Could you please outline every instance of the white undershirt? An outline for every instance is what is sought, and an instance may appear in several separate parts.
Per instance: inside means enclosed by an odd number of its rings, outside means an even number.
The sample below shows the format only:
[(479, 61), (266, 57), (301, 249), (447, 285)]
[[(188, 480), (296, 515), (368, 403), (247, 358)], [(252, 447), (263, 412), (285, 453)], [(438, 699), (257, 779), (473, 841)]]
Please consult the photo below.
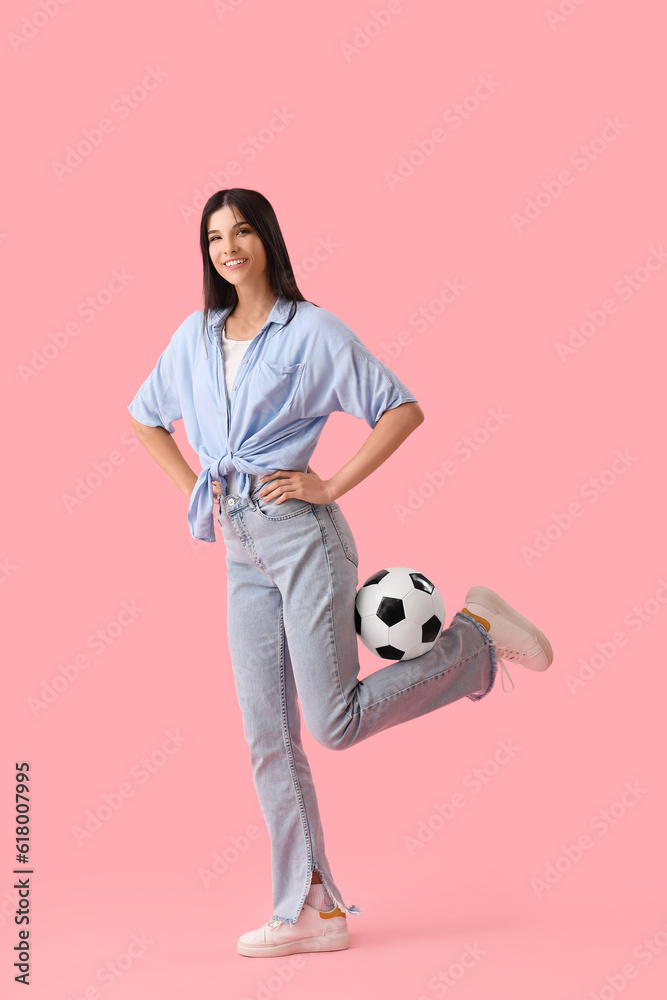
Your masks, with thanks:
[[(228, 399), (231, 399), (235, 377), (239, 367), (242, 362), (243, 356), (253, 338), (241, 341), (227, 338), (225, 331), (225, 326), (223, 326), (221, 340), (224, 359), (225, 379), (225, 387)], [(227, 494), (238, 492), (235, 473), (233, 470), (227, 477)], [(251, 490), (260, 479), (260, 475), (252, 475), (251, 480)]]

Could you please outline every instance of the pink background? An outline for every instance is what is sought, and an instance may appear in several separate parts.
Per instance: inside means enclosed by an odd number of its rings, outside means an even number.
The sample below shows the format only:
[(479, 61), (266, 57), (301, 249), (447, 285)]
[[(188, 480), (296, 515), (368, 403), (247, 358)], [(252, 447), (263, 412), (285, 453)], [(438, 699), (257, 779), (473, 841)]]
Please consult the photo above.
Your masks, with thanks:
[[(2, 996), (24, 995), (14, 980), (14, 763), (28, 759), (32, 769), (32, 998), (212, 998), (429, 998), (454, 993), (459, 1000), (662, 998), (667, 978), (664, 762), (664, 633), (667, 596), (664, 521), (664, 351), (665, 246), (664, 17), (656, 4), (609, 2), (551, 3), (307, 2), (255, 0), (181, 5), (11, 0), (3, 6), (6, 151), (0, 245), (7, 289), (1, 390), (5, 408), (4, 525), (0, 545), (4, 662), (1, 782), (0, 973)], [(328, 855), (345, 900), (365, 912), (348, 920), (354, 943), (347, 952), (262, 962), (237, 956), (236, 939), (271, 915), (269, 843), (254, 790), (225, 638), (225, 547), (190, 540), (184, 499), (133, 437), (127, 406), (181, 320), (202, 304), (196, 191), (260, 189), (275, 207), (304, 296), (340, 316), (417, 396), (427, 420), (375, 474), (340, 499), (360, 548), (359, 582), (384, 565), (414, 565), (438, 582), (450, 621), (472, 584), (490, 585), (551, 638), (556, 661), (544, 676), (515, 667), (512, 698), (497, 688), (479, 706), (464, 700), (335, 755), (304, 734), (324, 818)], [(361, 420), (334, 413), (310, 464), (326, 479), (354, 454), (370, 431)], [(31, 708), (66, 665), (87, 654), (89, 662), (37, 713)], [(88, 156), (58, 176), (55, 164), (105, 119)], [(79, 843), (74, 833), (106, 801), (116, 803), (96, 831)], [(206, 888), (200, 873), (225, 851), (230, 863)], [(434, 810), (460, 792), (466, 802), (447, 823)], [(179, 421), (175, 437), (195, 472), (200, 469)], [(428, 476), (449, 460), (456, 471), (435, 489)], [(502, 766), (492, 763), (501, 740), (518, 748)], [(360, 645), (362, 676), (383, 665)], [(68, 507), (78, 482), (92, 476), (89, 495)], [(496, 431), (481, 431), (491, 409), (506, 414)], [(92, 648), (89, 637), (110, 626), (110, 644)], [(432, 309), (423, 330), (409, 320), (420, 308)], [(439, 298), (448, 281), (461, 290), (452, 302)], [(484, 783), (473, 792), (472, 769), (486, 767)], [(221, 174), (232, 159), (240, 168), (227, 182)], [(278, 132), (276, 109), (292, 116)], [(248, 137), (263, 137), (251, 160)]]

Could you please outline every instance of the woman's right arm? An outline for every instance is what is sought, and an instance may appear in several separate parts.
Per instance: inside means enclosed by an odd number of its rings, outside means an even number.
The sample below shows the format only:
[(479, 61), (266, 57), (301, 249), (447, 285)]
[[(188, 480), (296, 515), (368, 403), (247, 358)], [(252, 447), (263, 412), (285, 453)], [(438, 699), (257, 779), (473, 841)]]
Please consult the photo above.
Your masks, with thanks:
[(191, 469), (178, 447), (172, 435), (162, 426), (148, 426), (141, 423), (132, 416), (132, 428), (139, 439), (151, 456), (170, 478), (181, 492), (190, 497), (198, 478), (197, 474)]

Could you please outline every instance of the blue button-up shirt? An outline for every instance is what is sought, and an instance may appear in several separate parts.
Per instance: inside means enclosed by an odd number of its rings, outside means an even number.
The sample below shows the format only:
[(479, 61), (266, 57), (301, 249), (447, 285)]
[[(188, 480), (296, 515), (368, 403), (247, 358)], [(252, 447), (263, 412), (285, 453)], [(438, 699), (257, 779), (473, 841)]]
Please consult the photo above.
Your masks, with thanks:
[(203, 332), (203, 309), (194, 312), (180, 325), (127, 409), (142, 424), (161, 427), (174, 434), (173, 420), (183, 419), (189, 444), (198, 455), (203, 468), (192, 491), (187, 516), (192, 538), (215, 543), (213, 480), (219, 480), (225, 494), (228, 474), (235, 468), (241, 496), (249, 496), (251, 474), (260, 475), (286, 469), (305, 472), (329, 413), (340, 409), (363, 419), (373, 428), (384, 411), (417, 399), (390, 369), (380, 362), (345, 323), (328, 311), (309, 302), (298, 302), (292, 320), (287, 322), (293, 303), (280, 296), (260, 332), (250, 341), (239, 366), (229, 400), (225, 387), (224, 360), (219, 335), (229, 309), (212, 311), (205, 343)]

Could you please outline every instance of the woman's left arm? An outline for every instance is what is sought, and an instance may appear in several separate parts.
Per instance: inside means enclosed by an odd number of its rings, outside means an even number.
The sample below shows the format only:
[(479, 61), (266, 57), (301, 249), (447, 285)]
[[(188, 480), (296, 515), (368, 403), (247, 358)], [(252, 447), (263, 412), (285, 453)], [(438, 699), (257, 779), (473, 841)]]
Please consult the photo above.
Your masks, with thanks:
[(304, 499), (317, 504), (330, 504), (364, 480), (393, 454), (404, 440), (424, 421), (425, 417), (418, 403), (413, 401), (401, 404), (384, 412), (358, 452), (329, 480), (323, 480), (308, 466), (308, 473), (303, 473), (286, 470), (279, 470), (262, 478), (266, 480), (278, 480), (266, 487), (265, 499), (280, 504), (287, 495)]
[(276, 480), (267, 485), (259, 495), (278, 504), (293, 497), (321, 504), (332, 503), (349, 490), (356, 486), (387, 460), (405, 440), (424, 420), (424, 414), (418, 402), (400, 404), (384, 412), (358, 452), (330, 479), (322, 479), (308, 466), (308, 472), (297, 472), (287, 469), (279, 469), (263, 477), (261, 481)]
[(333, 502), (365, 479), (392, 455), (403, 442), (426, 418), (418, 402), (407, 402), (385, 411), (358, 452), (327, 482), (330, 498), (327, 502)]

